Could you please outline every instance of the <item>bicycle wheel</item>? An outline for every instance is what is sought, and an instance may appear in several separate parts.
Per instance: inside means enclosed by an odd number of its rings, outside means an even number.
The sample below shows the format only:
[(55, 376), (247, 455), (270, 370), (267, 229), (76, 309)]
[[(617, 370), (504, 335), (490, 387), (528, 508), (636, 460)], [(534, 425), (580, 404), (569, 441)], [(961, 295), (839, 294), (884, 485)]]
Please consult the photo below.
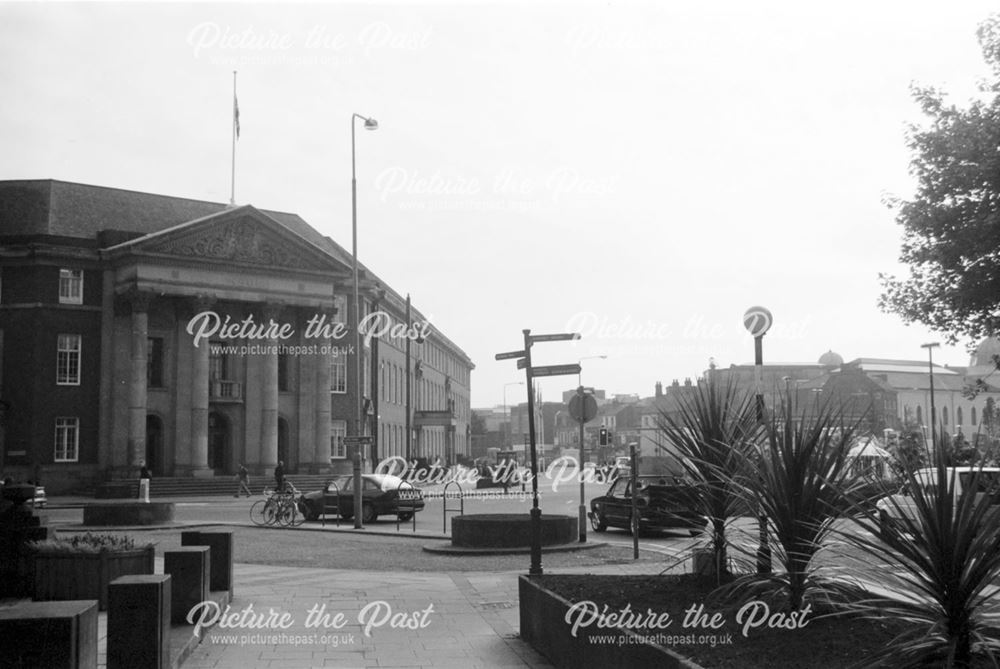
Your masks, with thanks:
[(275, 525), (279, 519), (280, 510), (281, 504), (273, 499), (269, 499), (265, 505), (264, 516), (265, 524), (270, 525)]
[(289, 505), (292, 511), (292, 516), (289, 524), (294, 527), (301, 525), (305, 522), (306, 518), (304, 512), (299, 507), (297, 500), (291, 500)]
[(292, 524), (295, 514), (294, 506), (290, 504), (287, 500), (282, 500), (277, 507), (276, 516), (276, 524), (283, 526), (289, 526)]
[(267, 524), (265, 516), (265, 512), (267, 500), (258, 500), (250, 507), (250, 518), (253, 523), (260, 526)]

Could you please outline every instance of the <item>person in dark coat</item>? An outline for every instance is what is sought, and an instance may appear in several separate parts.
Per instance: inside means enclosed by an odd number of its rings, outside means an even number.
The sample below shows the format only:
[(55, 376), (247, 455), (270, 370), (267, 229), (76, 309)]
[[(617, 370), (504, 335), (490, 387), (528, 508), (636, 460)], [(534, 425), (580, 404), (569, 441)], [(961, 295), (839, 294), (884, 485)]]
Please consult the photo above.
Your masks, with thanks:
[(276, 484), (277, 492), (283, 492), (285, 487), (283, 461), (279, 461), (277, 465), (274, 470), (274, 476)]
[(151, 479), (151, 472), (145, 463), (142, 463), (140, 473), (140, 479)]

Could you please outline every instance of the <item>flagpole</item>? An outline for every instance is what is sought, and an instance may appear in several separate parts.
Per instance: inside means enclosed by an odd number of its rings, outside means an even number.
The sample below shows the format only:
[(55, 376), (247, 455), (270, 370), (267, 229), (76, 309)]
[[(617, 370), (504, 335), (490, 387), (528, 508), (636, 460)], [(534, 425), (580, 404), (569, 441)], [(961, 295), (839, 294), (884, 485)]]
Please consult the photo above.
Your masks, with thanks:
[(235, 157), (238, 117), (238, 105), (236, 93), (236, 83), (237, 71), (233, 71), (233, 93), (234, 97), (233, 104), (232, 132), (231, 173), (231, 199), (230, 204), (235, 206)]

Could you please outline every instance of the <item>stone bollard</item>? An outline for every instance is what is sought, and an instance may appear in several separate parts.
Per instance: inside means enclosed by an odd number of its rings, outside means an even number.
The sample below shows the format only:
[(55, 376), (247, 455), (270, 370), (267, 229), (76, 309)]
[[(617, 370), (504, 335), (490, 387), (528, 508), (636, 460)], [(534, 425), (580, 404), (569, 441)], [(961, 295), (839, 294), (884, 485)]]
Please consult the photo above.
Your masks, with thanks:
[(10, 606), (0, 607), (0, 639), (4, 639), (0, 660), (0, 668), (43, 667), (50, 669), (96, 669), (98, 665), (98, 603), (95, 599), (45, 602), (23, 602)]
[(187, 624), (187, 615), (192, 608), (209, 598), (210, 566), (210, 549), (206, 546), (186, 546), (175, 550), (164, 552), (164, 573), (171, 576), (171, 622), (179, 624)]
[(181, 535), (181, 546), (210, 546), (210, 581), (209, 590), (214, 591), (229, 591), (232, 595), (233, 587), (233, 531), (183, 531)]
[(170, 669), (169, 635), (171, 610), (171, 577), (165, 574), (123, 576), (113, 581), (109, 586), (107, 619), (107, 669)]

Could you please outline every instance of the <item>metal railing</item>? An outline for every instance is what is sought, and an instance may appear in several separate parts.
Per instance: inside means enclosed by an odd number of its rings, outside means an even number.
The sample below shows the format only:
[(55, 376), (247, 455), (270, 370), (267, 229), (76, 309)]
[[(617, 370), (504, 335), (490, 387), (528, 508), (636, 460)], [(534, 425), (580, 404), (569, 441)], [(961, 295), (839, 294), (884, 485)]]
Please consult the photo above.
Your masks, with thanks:
[[(450, 510), (453, 513), (457, 511), (460, 515), (464, 515), (464, 491), (462, 487), (458, 482), (453, 480), (447, 483), (442, 491), (443, 521), (443, 533), (447, 533), (447, 514)], [(458, 509), (448, 509), (449, 488), (454, 485), (458, 490), (458, 497), (460, 505)]]

